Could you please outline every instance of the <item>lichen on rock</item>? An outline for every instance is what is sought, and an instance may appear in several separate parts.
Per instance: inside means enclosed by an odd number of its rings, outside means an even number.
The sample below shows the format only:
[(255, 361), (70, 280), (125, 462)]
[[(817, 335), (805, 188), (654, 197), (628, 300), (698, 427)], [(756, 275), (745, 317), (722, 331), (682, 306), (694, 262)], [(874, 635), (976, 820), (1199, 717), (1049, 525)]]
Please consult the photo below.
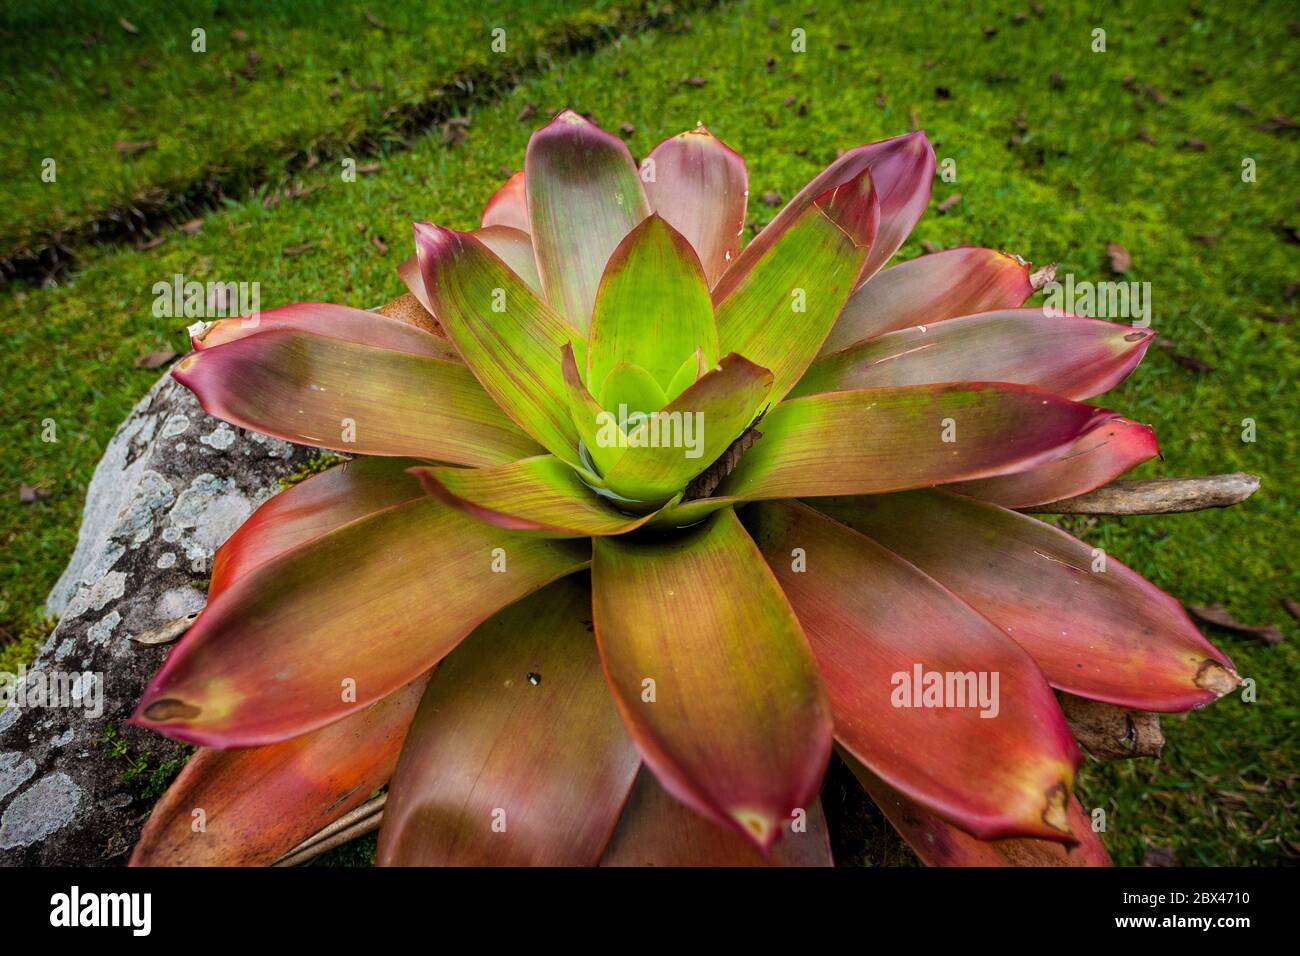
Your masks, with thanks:
[[(47, 611), (60, 620), (21, 683), (7, 682), (19, 695), (36, 681), (68, 690), (58, 706), (12, 706), (0, 711), (0, 865), (87, 865), (124, 863), (157, 794), (155, 781), (175, 772), (190, 751), (176, 742), (125, 724), (145, 684), (167, 654), (168, 645), (139, 644), (132, 638), (201, 609), (207, 597), (198, 585), (208, 575), (213, 553), (259, 505), (279, 491), (281, 479), (305, 467), (314, 451), (232, 427), (207, 416), (190, 393), (165, 375), (133, 410), (109, 444), (89, 486), (79, 539), (70, 563), (49, 595)], [(149, 773), (134, 772), (147, 762)]]

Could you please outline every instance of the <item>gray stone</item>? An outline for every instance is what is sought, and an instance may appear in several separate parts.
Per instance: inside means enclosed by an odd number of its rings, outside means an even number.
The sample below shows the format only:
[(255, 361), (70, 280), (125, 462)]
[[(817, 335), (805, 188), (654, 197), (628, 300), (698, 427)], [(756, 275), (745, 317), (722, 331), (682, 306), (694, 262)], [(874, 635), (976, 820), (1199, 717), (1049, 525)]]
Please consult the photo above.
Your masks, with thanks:
[(145, 756), (150, 770), (184, 754), (183, 747), (154, 733), (126, 724), (146, 683), (165, 658), (169, 647), (139, 645), (132, 637), (202, 608), (213, 551), (262, 503), (279, 490), (278, 479), (299, 469), (315, 451), (226, 425), (206, 415), (189, 392), (165, 375), (135, 408), (109, 444), (89, 486), (78, 543), (69, 564), (49, 596), (46, 607), (60, 622), (17, 691), (41, 682), (67, 688), (65, 706), (12, 706), (0, 712), (0, 865), (88, 865), (125, 863), (152, 806), (142, 793), (143, 778), (128, 775), (133, 761)]

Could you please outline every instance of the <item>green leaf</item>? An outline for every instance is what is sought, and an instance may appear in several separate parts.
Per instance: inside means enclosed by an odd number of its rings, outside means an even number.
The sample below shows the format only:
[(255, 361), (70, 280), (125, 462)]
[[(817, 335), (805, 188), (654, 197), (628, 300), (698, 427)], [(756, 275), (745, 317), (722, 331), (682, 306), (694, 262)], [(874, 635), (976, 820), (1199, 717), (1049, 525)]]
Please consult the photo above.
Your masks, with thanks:
[[(607, 439), (610, 416), (591, 394), (582, 380), (579, 370), (579, 360), (572, 345), (566, 345), (562, 350), (562, 371), (567, 392), (571, 419), (589, 457), (601, 474), (605, 474), (615, 466), (624, 453), (626, 446), (625, 436), (610, 443)], [(615, 421), (613, 427), (622, 433)]]
[[(709, 372), (644, 424), (630, 430), (626, 436), (629, 447), (604, 476), (607, 487), (621, 495), (647, 503), (662, 503), (684, 489), (689, 482), (715, 461), (755, 418), (771, 390), (772, 373), (733, 353), (723, 358), (718, 368)], [(607, 444), (618, 435), (612, 426), (607, 434), (597, 436), (598, 443)]]
[(568, 323), (545, 304), (515, 273), (474, 236), (419, 222), (415, 226), (417, 250), (425, 287), (435, 314), (472, 373), (502, 409), (551, 453), (576, 465), (578, 435), (569, 414), (568, 397), (561, 368), (561, 347), (580, 337)]
[(549, 303), (583, 333), (590, 327), (597, 288), (608, 259), (628, 232), (650, 213), (636, 165), (623, 141), (599, 128), (571, 110), (564, 110), (547, 126), (532, 135), (525, 158), (526, 195), (530, 226), (541, 281)]
[(771, 370), (775, 378), (771, 398), (777, 402), (793, 387), (816, 356), (853, 288), (870, 246), (879, 212), (867, 172), (811, 204), (756, 262), (732, 292), (716, 304), (716, 318), (721, 351), (736, 352)]
[(705, 359), (702, 349), (698, 349), (685, 360), (674, 374), (666, 391), (666, 396), (668, 400), (674, 399), (702, 377), (711, 366)]
[(608, 682), (625, 723), (643, 758), (666, 788), (700, 812), (742, 834), (762, 850), (769, 848), (794, 810), (807, 807), (817, 793), (830, 751), (831, 719), (826, 698), (804, 635), (778, 584), (733, 512), (725, 509), (703, 526), (666, 541), (634, 541), (627, 537), (595, 538), (592, 576), (594, 626)]
[(297, 443), (360, 454), (415, 457), (471, 465), (497, 463), (537, 453), (538, 446), (496, 406), (463, 363), (285, 329), (273, 329), (190, 354), (175, 367), (172, 376), (194, 392), (208, 413), (244, 428)]
[(687, 240), (657, 214), (644, 219), (619, 245), (607, 264), (596, 299), (589, 344), (588, 381), (601, 383), (618, 365), (635, 365), (645, 370), (662, 389), (667, 389), (684, 359), (702, 348), (711, 366), (719, 356), (712, 304), (699, 260)]
[(346, 524), (255, 568), (210, 603), (147, 686), (132, 722), (189, 742), (218, 747), (244, 747), (280, 742), (350, 715), (426, 672), (488, 616), (544, 585), (584, 567), (591, 558), (587, 542), (555, 541), (509, 534), (426, 496)]
[(601, 406), (616, 416), (622, 418), (633, 413), (649, 414), (661, 410), (667, 402), (664, 390), (644, 368), (636, 365), (622, 363), (613, 367), (605, 377), (602, 385), (600, 401)]
[(486, 522), (511, 531), (537, 534), (544, 537), (571, 538), (626, 533), (644, 524), (652, 516), (632, 517), (616, 509), (583, 482), (571, 467), (552, 456), (539, 456), (493, 468), (477, 469), (420, 467), (412, 469), (427, 491), (453, 506)]
[(468, 866), (575, 866), (596, 864), (611, 835), (637, 773), (639, 761), (605, 685), (590, 630), (591, 600), (585, 581), (572, 579), (555, 583), (488, 620), (438, 666), (413, 723), (392, 781), (376, 854), (379, 865)]

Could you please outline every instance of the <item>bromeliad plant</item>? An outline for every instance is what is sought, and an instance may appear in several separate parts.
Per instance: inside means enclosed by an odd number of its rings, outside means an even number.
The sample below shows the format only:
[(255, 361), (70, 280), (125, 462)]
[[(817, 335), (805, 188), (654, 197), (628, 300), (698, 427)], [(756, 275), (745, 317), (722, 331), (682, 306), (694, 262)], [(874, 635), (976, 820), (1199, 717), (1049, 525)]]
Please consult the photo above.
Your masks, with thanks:
[[(638, 168), (620, 141), (568, 110), (530, 139), (524, 169), (490, 199), (477, 231), (416, 224), (417, 256), (400, 269), (420, 307), (389, 315), (309, 303), (208, 326), (175, 373), (211, 413), (246, 429), (363, 456), (284, 491), (259, 509), (216, 554), (207, 608), (147, 687), (134, 721), (202, 747), (156, 810), (134, 855), (137, 863), (268, 863), (389, 783), (377, 858), (384, 864), (527, 864), (829, 862), (817, 793), (833, 746), (927, 862), (1106, 862), (1070, 791), (1079, 754), (1052, 689), (1140, 710), (1179, 711), (1206, 704), (1238, 683), (1230, 661), (1201, 636), (1175, 602), (1112, 558), (1100, 572), (1088, 545), (1018, 511), (1095, 489), (1157, 452), (1152, 429), (1081, 401), (1112, 388), (1140, 362), (1152, 332), (1022, 307), (1036, 285), (1024, 260), (981, 248), (956, 248), (882, 270), (929, 203), (935, 157), (922, 132), (859, 147), (837, 158), (740, 252), (748, 189), (744, 161), (701, 127), (662, 142)], [(996, 676), (992, 707), (944, 698), (930, 674), (950, 693)]]

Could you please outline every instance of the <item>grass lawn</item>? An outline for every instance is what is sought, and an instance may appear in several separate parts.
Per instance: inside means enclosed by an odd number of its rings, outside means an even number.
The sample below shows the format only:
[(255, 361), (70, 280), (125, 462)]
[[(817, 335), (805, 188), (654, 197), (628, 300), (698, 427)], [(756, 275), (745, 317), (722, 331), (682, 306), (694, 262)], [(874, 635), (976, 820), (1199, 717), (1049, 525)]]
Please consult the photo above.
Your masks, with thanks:
[[(1082, 768), (1079, 790), (1086, 806), (1107, 808), (1107, 843), (1118, 863), (1138, 864), (1149, 846), (1169, 847), (1187, 864), (1261, 864), (1300, 855), (1297, 627), (1278, 602), (1300, 594), (1295, 565), (1298, 359), (1295, 324), (1271, 320), (1297, 311), (1300, 133), (1270, 119), (1297, 115), (1300, 92), (1294, 81), (1300, 44), (1289, 3), (1174, 2), (1048, 3), (940, 3), (918, 16), (909, 4), (773, 3), (729, 3), (552, 63), (516, 87), (468, 103), (466, 138), (449, 144), (437, 127), (390, 153), (374, 138), (379, 171), (345, 184), (334, 166), (297, 170), (292, 182), (319, 190), (267, 206), (263, 187), (226, 198), (194, 234), (172, 231), (157, 248), (80, 245), (73, 274), (49, 288), (13, 283), (0, 290), (0, 328), (6, 384), (0, 406), (4, 440), (0, 628), (12, 639), (37, 621), (42, 600), (72, 551), (85, 485), (109, 436), (158, 373), (132, 368), (135, 357), (155, 349), (185, 350), (183, 327), (151, 316), (152, 284), (178, 273), (203, 281), (259, 281), (263, 307), (312, 298), (370, 307), (403, 291), (393, 267), (408, 254), (412, 218), (468, 228), (505, 171), (521, 168), (527, 134), (556, 108), (569, 104), (613, 130), (630, 123), (629, 146), (639, 158), (664, 137), (701, 121), (747, 157), (752, 198), (772, 190), (788, 198), (843, 148), (907, 131), (914, 121), (928, 131), (939, 158), (955, 161), (956, 182), (935, 182), (935, 203), (899, 256), (970, 243), (1007, 249), (1085, 280), (1111, 279), (1106, 247), (1120, 242), (1133, 256), (1128, 279), (1151, 283), (1153, 323), (1172, 348), (1154, 348), (1129, 382), (1098, 401), (1157, 428), (1164, 455), (1135, 474), (1144, 477), (1248, 470), (1264, 477), (1261, 492), (1236, 509), (1156, 518), (1067, 520), (1064, 524), (1187, 603), (1222, 602), (1239, 621), (1280, 624), (1289, 641), (1273, 647), (1219, 632), (1210, 635), (1259, 687), (1255, 704), (1231, 695), (1206, 710), (1164, 720), (1168, 746), (1159, 760)], [(251, 11), (225, 20), (255, 38), (280, 30), (288, 47), (262, 59), (315, 63), (319, 45), (346, 41), (278, 25)], [(317, 96), (308, 112), (265, 134), (325, 137), (340, 129)], [(238, 100), (198, 105), (195, 124), (220, 112), (219, 142), (248, 118)], [(71, 217), (93, 208), (116, 188), (100, 163)], [(0, 210), (9, 216), (37, 195), (7, 176)], [(19, 503), (20, 483), (51, 492), (38, 504)], [(41, 442), (42, 420), (58, 422), (59, 443)], [(755, 201), (750, 218), (762, 225), (776, 210)], [(806, 53), (791, 52), (791, 30), (806, 30)], [(31, 653), (30, 642), (12, 645), (0, 664)], [(1255, 161), (1256, 182), (1242, 182), (1243, 158)], [(23, 150), (18, 140), (5, 148), (5, 171)], [(1091, 51), (1097, 27), (1106, 30), (1106, 52)], [(346, 120), (363, 130), (370, 113), (360, 108)], [(1255, 421), (1256, 441), (1242, 441), (1244, 419)], [(59, 100), (48, 115), (63, 116), (74, 100)], [(958, 193), (961, 199), (941, 215), (934, 206)], [(535, 119), (517, 119), (531, 103)]]
[[(252, 184), (273, 181), (291, 167), (351, 156), (397, 142), (411, 121), (459, 111), (458, 95), (476, 84), (507, 78), (565, 43), (606, 39), (636, 12), (654, 7), (636, 0), (532, 0), (524, 5), (506, 0), (433, 4), (411, 0), (375, 4), (357, 0), (300, 0), (276, 5), (253, 0), (178, 0), (165, 4), (136, 0), (108, 5), (92, 0), (46, 0), (7, 7), (0, 15), (0, 110), (6, 115), (7, 147), (0, 157), (0, 175), (8, 180), (0, 216), (0, 261), (30, 254), (55, 242), (76, 242), (90, 228), (139, 227), (155, 212), (178, 222), (200, 211), (195, 204), (217, 192), (240, 195)], [(56, 163), (54, 184), (40, 176), (47, 157)]]

